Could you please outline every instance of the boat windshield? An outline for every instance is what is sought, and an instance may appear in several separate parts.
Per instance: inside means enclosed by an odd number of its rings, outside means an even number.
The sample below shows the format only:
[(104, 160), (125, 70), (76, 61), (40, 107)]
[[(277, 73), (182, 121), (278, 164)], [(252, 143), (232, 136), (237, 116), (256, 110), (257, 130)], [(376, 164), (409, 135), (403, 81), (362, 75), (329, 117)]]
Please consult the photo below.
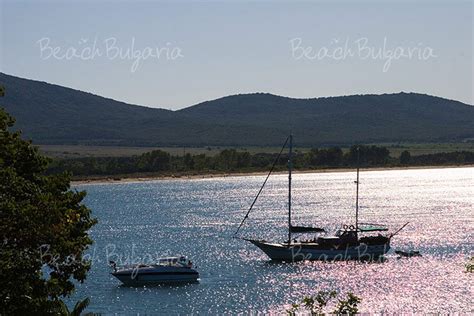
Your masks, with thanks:
[(173, 257), (171, 258), (162, 258), (158, 260), (159, 264), (165, 265), (169, 265), (176, 264), (178, 262), (178, 258)]
[(178, 257), (159, 258), (158, 263), (160, 265), (172, 265), (183, 264), (187, 264), (188, 262), (187, 258), (185, 256), (182, 256)]
[(384, 231), (388, 231), (388, 229), (387, 227), (383, 225), (373, 224), (363, 224), (359, 226), (359, 231), (362, 232), (373, 232)]

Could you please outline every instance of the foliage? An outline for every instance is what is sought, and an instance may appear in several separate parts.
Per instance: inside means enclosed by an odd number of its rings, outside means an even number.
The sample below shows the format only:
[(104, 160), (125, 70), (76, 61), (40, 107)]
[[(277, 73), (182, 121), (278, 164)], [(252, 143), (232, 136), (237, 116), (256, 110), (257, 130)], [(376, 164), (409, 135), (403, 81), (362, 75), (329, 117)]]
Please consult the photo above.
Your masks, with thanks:
[(466, 272), (472, 272), (470, 273), (474, 272), (474, 257), (471, 257), (469, 262), (465, 264), (466, 268)]
[(411, 155), (409, 151), (405, 150), (400, 155), (400, 164), (403, 165), (407, 165), (409, 164), (411, 159)]
[[(73, 310), (70, 311), (66, 304), (64, 302), (60, 301), (60, 305), (56, 311), (54, 312), (57, 314), (61, 316), (80, 316), (90, 303), (90, 299), (88, 298), (83, 299), (85, 300), (79, 301), (74, 306)], [(85, 315), (90, 315), (89, 313)]]
[(339, 315), (353, 315), (358, 313), (358, 309), (357, 305), (361, 302), (361, 299), (353, 294), (353, 293), (349, 292), (346, 299), (344, 300), (339, 300), (339, 301), (333, 313)]
[(4, 111), (0, 110), (0, 236), (2, 243), (0, 254), (0, 273), (2, 280), (0, 284), (0, 314), (53, 314), (62, 305), (61, 298), (70, 295), (74, 290), (72, 279), (83, 281), (90, 266), (89, 262), (83, 259), (83, 253), (92, 242), (87, 232), (97, 221), (91, 218), (91, 211), (81, 203), (85, 196), (85, 192), (70, 191), (70, 176), (64, 173), (53, 175), (45, 175), (48, 159), (40, 155), (30, 142), (22, 140), (20, 132), (9, 132), (15, 121)]
[(357, 145), (353, 145), (350, 149), (349, 153), (346, 159), (350, 165), (355, 165), (359, 162), (360, 166), (371, 166), (384, 165), (388, 162), (390, 151), (385, 147), (381, 147), (373, 145), (371, 146)]
[[(159, 150), (155, 150), (138, 156), (124, 157), (92, 157), (54, 160), (49, 169), (48, 173), (57, 173), (68, 171), (77, 176), (104, 175), (114, 175), (152, 172), (164, 174), (188, 173), (229, 172), (261, 171), (268, 170), (278, 154), (264, 153), (250, 154), (249, 152), (227, 149), (214, 156), (208, 156), (204, 154), (193, 155), (173, 156), (166, 152)], [(343, 153), (342, 149), (338, 147), (313, 149), (305, 153), (295, 152), (294, 157), (294, 169), (336, 168), (353, 167), (357, 166), (357, 156), (356, 147), (360, 148), (360, 167), (374, 167), (404, 165), (435, 165), (458, 164), (474, 164), (474, 152), (464, 152), (440, 153), (416, 156), (411, 156), (408, 151), (402, 153), (400, 159), (391, 158), (389, 151), (386, 147), (357, 145), (350, 148), (349, 152)], [(286, 169), (288, 156), (284, 153), (277, 163), (276, 170)]]
[(176, 111), (152, 108), (132, 105), (80, 91), (36, 81), (19, 78), (0, 73), (0, 82), (6, 86), (8, 92), (3, 99), (7, 110), (17, 118), (19, 127), (38, 144), (133, 146), (181, 146), (194, 147), (217, 146), (278, 146), (292, 128), (297, 145), (307, 147), (339, 146), (357, 143), (414, 142), (447, 142), (468, 140), (474, 138), (474, 107), (456, 101), (415, 93), (404, 93), (373, 95), (360, 95), (320, 98), (298, 99), (261, 93), (235, 95), (208, 101)]
[(333, 148), (321, 149), (316, 148), (311, 150), (305, 157), (307, 166), (341, 166), (344, 160), (342, 149), (338, 147), (331, 147)]
[[(292, 304), (292, 306), (287, 312), (288, 314), (293, 316), (300, 312), (304, 314), (317, 315), (325, 315), (327, 306), (333, 299), (337, 297), (336, 291), (319, 291), (316, 295), (310, 296), (305, 296), (300, 303)], [(337, 304), (332, 312), (333, 314), (342, 315), (353, 315), (358, 313), (358, 309), (357, 305), (361, 302), (361, 299), (354, 295), (353, 293), (349, 292), (346, 299), (339, 299)]]
[(419, 166), (426, 165), (435, 165), (458, 164), (470, 164), (474, 163), (474, 152), (464, 151), (455, 151), (455, 152), (427, 154), (423, 155), (411, 156), (410, 161), (410, 165), (415, 165)]

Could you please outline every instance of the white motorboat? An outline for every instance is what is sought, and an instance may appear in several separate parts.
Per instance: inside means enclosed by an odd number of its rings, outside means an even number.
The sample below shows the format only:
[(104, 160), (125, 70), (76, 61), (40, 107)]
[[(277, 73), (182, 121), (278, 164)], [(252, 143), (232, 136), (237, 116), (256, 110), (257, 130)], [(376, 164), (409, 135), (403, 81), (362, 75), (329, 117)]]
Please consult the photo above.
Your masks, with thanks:
[(111, 274), (118, 279), (125, 285), (132, 286), (137, 286), (158, 284), (167, 283), (186, 283), (195, 282), (199, 279), (199, 274), (192, 266), (192, 262), (184, 256), (172, 257), (160, 258), (156, 264), (139, 264), (120, 267), (116, 266), (115, 262), (111, 261), (110, 264), (114, 270)]

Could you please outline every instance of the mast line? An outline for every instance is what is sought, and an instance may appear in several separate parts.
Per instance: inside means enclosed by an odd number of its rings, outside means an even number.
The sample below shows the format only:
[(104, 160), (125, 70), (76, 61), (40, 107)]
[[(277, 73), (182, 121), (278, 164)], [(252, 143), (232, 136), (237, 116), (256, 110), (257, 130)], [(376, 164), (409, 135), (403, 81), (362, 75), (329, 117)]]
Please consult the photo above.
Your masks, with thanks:
[(234, 234), (234, 238), (237, 235), (241, 228), (244, 223), (248, 217), (253, 207), (262, 191), (268, 180), (276, 165), (280, 158), (282, 153), (285, 148), (287, 143), (288, 143), (289, 137), (287, 137), (278, 155), (275, 159), (269, 172), (259, 191), (256, 196), (245, 216)]
[(289, 183), (288, 189), (289, 187), (288, 196), (288, 243), (290, 246), (291, 242), (291, 236), (292, 238), (291, 229), (291, 195), (292, 187), (291, 189), (292, 177), (292, 145), (293, 147), (292, 139), (293, 137), (290, 133), (289, 140), (289, 156), (288, 163), (289, 175), (288, 179)]
[(358, 222), (359, 204), (359, 172), (360, 154), (360, 147), (358, 147), (357, 150), (357, 171), (356, 190), (356, 229), (356, 233), (358, 230)]

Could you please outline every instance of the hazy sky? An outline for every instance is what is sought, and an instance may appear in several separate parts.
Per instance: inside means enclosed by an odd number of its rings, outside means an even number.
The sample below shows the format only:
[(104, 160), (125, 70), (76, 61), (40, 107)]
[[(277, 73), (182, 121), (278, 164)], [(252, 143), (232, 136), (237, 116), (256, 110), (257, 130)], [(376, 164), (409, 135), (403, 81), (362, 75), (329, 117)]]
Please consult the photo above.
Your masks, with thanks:
[(432, 94), (473, 104), (473, 2), (451, 1), (358, 2), (354, 1), (302, 2), (248, 2), (226, 1), (207, 2), (109, 1), (1, 1), (0, 71), (17, 76), (55, 83), (131, 103), (157, 107), (176, 109), (230, 94), (257, 92), (265, 92), (294, 97), (308, 97), (409, 91)]

